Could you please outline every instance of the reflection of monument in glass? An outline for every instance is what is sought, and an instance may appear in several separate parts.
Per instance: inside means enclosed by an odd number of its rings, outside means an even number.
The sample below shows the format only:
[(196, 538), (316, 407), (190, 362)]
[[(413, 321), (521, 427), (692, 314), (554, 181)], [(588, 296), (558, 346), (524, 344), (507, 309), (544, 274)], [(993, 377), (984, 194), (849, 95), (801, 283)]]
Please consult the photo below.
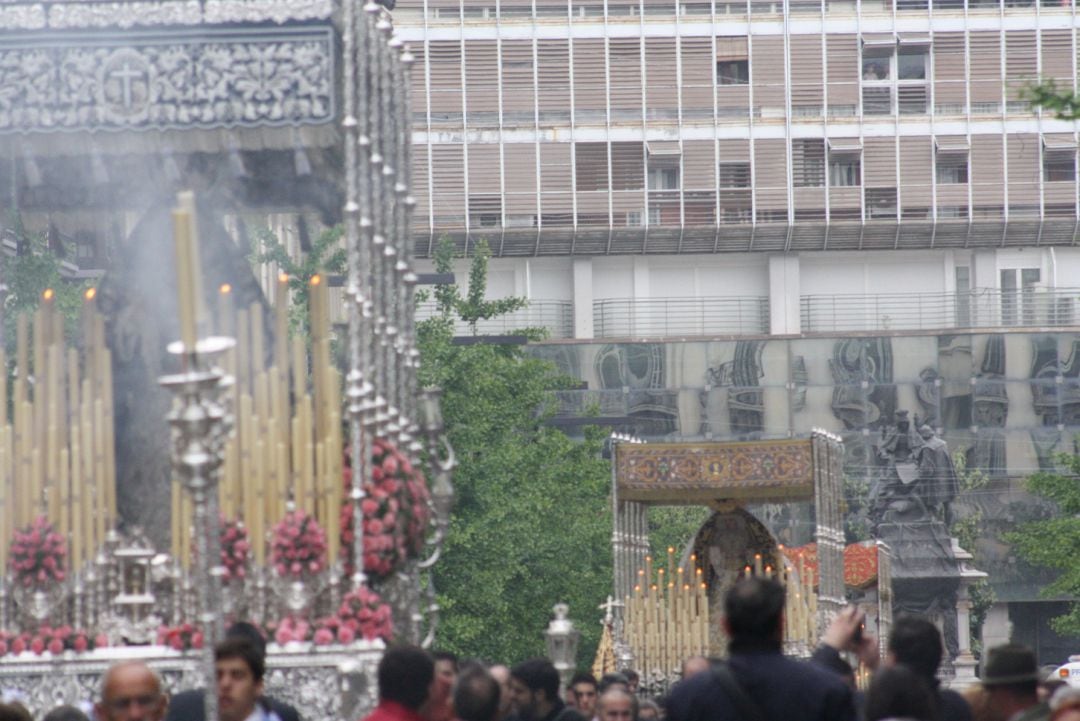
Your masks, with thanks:
[[(965, 462), (961, 476), (985, 475), (978, 488), (961, 488), (950, 505), (953, 519), (978, 527), (976, 542), (965, 548), (975, 559), (952, 558), (943, 572), (966, 565), (986, 572), (995, 600), (984, 627), (985, 643), (1002, 643), (1012, 635), (1039, 647), (1041, 656), (1050, 659), (1069, 653), (1070, 641), (1057, 636), (1044, 624), (1051, 604), (1039, 596), (1047, 574), (1018, 562), (1001, 536), (1026, 519), (1049, 512), (1026, 492), (1022, 480), (1036, 470), (1053, 467), (1053, 452), (1076, 452), (1074, 440), (1080, 428), (1080, 334), (1012, 331), (1005, 333), (944, 333), (937, 335), (911, 335), (753, 339), (754, 354), (738, 352), (752, 341), (734, 339), (647, 344), (664, 349), (662, 374), (654, 378), (653, 390), (680, 399), (670, 410), (672, 430), (654, 434), (644, 427), (636, 432), (649, 440), (737, 440), (743, 436), (732, 430), (728, 391), (734, 388), (735, 358), (761, 359), (752, 388), (767, 399), (764, 424), (755, 438), (805, 437), (817, 426), (843, 436), (847, 543), (869, 539), (869, 492), (882, 471), (877, 452), (898, 409), (908, 411), (911, 422), (927, 423), (953, 459)], [(766, 504), (751, 510), (785, 544), (807, 543), (809, 511), (801, 504)], [(559, 361), (565, 371), (592, 367), (602, 348), (608, 357), (638, 344), (562, 343), (550, 345), (574, 362)], [(937, 531), (935, 545), (939, 557), (949, 558), (950, 547)], [(949, 582), (957, 589), (967, 582), (960, 579)]]

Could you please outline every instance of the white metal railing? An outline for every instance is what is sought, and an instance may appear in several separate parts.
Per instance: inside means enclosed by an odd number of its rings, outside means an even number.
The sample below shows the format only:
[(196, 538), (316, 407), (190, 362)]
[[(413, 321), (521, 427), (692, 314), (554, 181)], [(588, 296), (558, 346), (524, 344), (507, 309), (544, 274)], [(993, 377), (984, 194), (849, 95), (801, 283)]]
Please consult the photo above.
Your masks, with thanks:
[[(543, 328), (547, 330), (551, 339), (573, 338), (573, 305), (571, 301), (557, 300), (529, 300), (526, 306), (516, 311), (488, 320), (478, 321), (476, 330), (478, 334), (486, 335), (511, 333), (526, 328)], [(427, 319), (438, 313), (434, 300), (417, 305), (416, 318), (418, 322)], [(455, 332), (461, 335), (471, 335), (473, 331), (469, 324), (459, 320), (455, 325)]]
[(865, 295), (809, 295), (801, 297), (801, 323), (803, 332), (898, 330), (927, 330), (951, 328), (1026, 327), (1060, 327), (1080, 324), (1080, 288), (1036, 288), (1009, 290), (980, 288), (956, 293), (920, 293)]
[(643, 299), (623, 298), (595, 300), (593, 304), (594, 332), (597, 338), (657, 336), (664, 337), (727, 334), (766, 334), (769, 327), (769, 303), (767, 297), (744, 296), (740, 297), (714, 297)]

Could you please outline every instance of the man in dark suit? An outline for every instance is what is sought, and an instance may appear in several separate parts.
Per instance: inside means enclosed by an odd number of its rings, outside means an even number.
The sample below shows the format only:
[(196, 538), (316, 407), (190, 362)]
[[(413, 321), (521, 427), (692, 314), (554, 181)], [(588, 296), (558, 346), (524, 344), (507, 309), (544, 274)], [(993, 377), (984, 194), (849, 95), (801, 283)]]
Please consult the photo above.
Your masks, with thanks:
[[(196, 689), (175, 694), (170, 700), (164, 721), (206, 721), (205, 712), (204, 689)], [(265, 663), (266, 643), (261, 633), (252, 624), (245, 622), (236, 622), (226, 631), (225, 638), (241, 638), (251, 643), (259, 651)], [(298, 711), (290, 705), (264, 695), (259, 701), (282, 721), (302, 721)]]
[(857, 718), (851, 688), (838, 676), (814, 665), (786, 658), (782, 653), (782, 616), (785, 603), (785, 589), (775, 580), (753, 577), (738, 581), (725, 598), (724, 627), (730, 638), (728, 659), (723, 663), (715, 662), (712, 671), (698, 674), (679, 684), (672, 690), (668, 702), (668, 720), (674, 721), (853, 721)]

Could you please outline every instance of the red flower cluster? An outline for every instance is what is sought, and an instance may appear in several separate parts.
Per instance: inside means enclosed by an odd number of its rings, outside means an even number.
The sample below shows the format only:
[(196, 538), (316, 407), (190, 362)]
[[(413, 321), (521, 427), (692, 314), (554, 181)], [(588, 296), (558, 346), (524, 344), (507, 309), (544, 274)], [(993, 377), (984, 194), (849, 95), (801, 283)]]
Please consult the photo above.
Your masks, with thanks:
[(306, 573), (317, 573), (324, 569), (326, 563), (327, 545), (325, 532), (313, 517), (301, 511), (292, 511), (285, 516), (284, 520), (274, 527), (271, 555), (271, 559), (277, 573), (282, 576), (300, 576)]
[[(373, 445), (373, 465), (371, 482), (365, 484), (365, 497), (361, 502), (364, 518), (364, 567), (366, 573), (380, 578), (390, 574), (404, 559), (418, 557), (423, 550), (426, 532), (430, 518), (428, 489), (423, 475), (391, 442), (376, 438)], [(341, 540), (344, 551), (347, 573), (352, 573), (354, 528), (352, 503), (348, 502), (342, 506)], [(351, 488), (351, 468), (347, 457), (343, 480), (347, 491)]]
[(390, 608), (377, 593), (365, 587), (349, 593), (343, 598), (336, 615), (320, 619), (312, 623), (299, 617), (287, 616), (279, 621), (267, 623), (266, 631), (277, 643), (283, 645), (290, 642), (312, 642), (316, 645), (349, 644), (360, 638), (367, 640), (382, 639), (389, 642), (392, 636), (392, 617)]
[(29, 651), (39, 656), (46, 652), (57, 655), (69, 650), (80, 653), (99, 647), (108, 647), (108, 640), (102, 633), (95, 637), (85, 630), (76, 630), (67, 625), (54, 628), (46, 625), (39, 628), (36, 633), (24, 632), (17, 634), (0, 631), (0, 656), (11, 654), (19, 654)]
[(390, 608), (377, 593), (364, 586), (345, 595), (340, 605), (336, 616), (326, 620), (326, 626), (333, 629), (339, 642), (348, 643), (358, 637), (368, 640), (379, 638), (389, 642), (393, 632), (392, 616)]
[(223, 580), (227, 582), (233, 579), (242, 579), (246, 577), (250, 548), (250, 544), (247, 530), (239, 520), (228, 520), (222, 518), (220, 526), (221, 563), (225, 571)]
[(164, 625), (158, 628), (156, 644), (171, 648), (178, 651), (203, 648), (204, 636), (200, 628), (190, 623), (185, 623), (179, 626), (169, 627)]
[(276, 622), (271, 621), (266, 624), (266, 630), (269, 636), (273, 638), (276, 643), (282, 645), (292, 642), (303, 642), (311, 639), (312, 624), (302, 618), (291, 616), (287, 616)]
[(65, 577), (66, 542), (62, 535), (57, 533), (47, 517), (42, 515), (35, 518), (28, 528), (15, 531), (10, 551), (10, 563), (16, 582), (28, 587), (53, 580), (62, 582)]

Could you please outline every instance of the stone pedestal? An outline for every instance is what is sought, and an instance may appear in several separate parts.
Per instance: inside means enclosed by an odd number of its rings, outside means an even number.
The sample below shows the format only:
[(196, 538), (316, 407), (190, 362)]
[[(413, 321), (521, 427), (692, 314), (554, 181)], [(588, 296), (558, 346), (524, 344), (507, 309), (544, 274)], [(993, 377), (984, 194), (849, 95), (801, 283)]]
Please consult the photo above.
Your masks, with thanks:
[(952, 551), (960, 566), (960, 584), (957, 594), (956, 608), (959, 652), (954, 660), (955, 674), (950, 686), (957, 689), (963, 689), (978, 682), (976, 671), (977, 661), (972, 653), (970, 633), (970, 614), (971, 610), (970, 587), (979, 580), (988, 577), (986, 573), (976, 569), (970, 564), (974, 557), (960, 546), (956, 538), (952, 538)]

